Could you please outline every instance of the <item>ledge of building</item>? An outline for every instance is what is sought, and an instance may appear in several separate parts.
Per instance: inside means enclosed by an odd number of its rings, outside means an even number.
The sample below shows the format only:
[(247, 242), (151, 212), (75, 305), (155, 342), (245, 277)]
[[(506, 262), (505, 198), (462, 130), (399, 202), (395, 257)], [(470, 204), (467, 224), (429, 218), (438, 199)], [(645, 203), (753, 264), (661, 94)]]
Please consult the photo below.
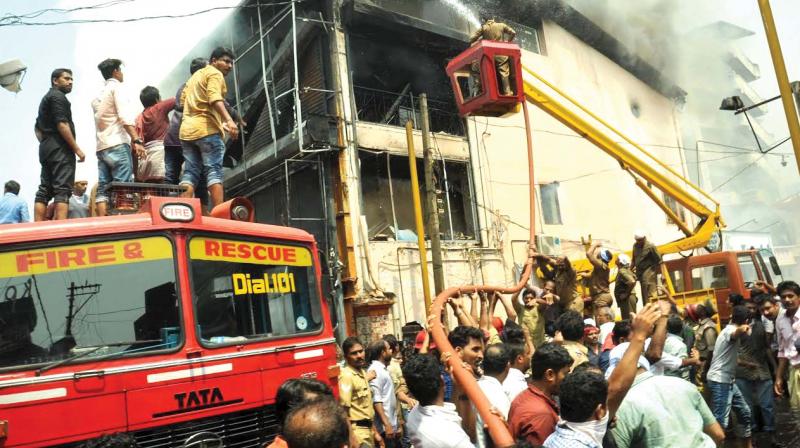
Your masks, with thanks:
[[(357, 131), (358, 146), (363, 149), (385, 151), (393, 154), (405, 156), (408, 154), (406, 132), (404, 127), (365, 122), (357, 122)], [(432, 145), (437, 147), (442, 156), (447, 159), (464, 160), (469, 160), (469, 146), (467, 138), (443, 133), (432, 133)], [(418, 130), (414, 130), (414, 146), (417, 157), (423, 157), (422, 133)]]

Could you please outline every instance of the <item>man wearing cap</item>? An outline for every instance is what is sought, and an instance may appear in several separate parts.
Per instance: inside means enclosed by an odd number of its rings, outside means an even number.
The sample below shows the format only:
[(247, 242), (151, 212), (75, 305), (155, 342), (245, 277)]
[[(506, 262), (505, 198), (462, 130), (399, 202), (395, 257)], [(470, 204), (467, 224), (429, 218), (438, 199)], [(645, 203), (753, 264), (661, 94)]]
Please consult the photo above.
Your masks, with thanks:
[(602, 248), (600, 241), (594, 241), (589, 247), (586, 252), (587, 259), (589, 260), (593, 267), (590, 279), (590, 292), (592, 299), (592, 307), (602, 307), (611, 306), (613, 299), (610, 293), (609, 282), (610, 269), (609, 264), (612, 258), (611, 252), (607, 249)]
[(657, 285), (658, 287), (657, 277), (662, 261), (661, 257), (655, 245), (648, 241), (643, 231), (637, 231), (634, 236), (635, 240), (632, 251), (632, 264), (631, 269), (636, 275), (641, 287), (642, 293), (643, 301), (648, 301), (653, 300), (658, 296)]
[(619, 254), (616, 262), (618, 269), (615, 281), (614, 295), (616, 299), (617, 305), (620, 309), (622, 319), (630, 319), (630, 312), (636, 312), (636, 306), (638, 299), (634, 290), (636, 283), (636, 278), (630, 267), (631, 263), (631, 259), (626, 253)]

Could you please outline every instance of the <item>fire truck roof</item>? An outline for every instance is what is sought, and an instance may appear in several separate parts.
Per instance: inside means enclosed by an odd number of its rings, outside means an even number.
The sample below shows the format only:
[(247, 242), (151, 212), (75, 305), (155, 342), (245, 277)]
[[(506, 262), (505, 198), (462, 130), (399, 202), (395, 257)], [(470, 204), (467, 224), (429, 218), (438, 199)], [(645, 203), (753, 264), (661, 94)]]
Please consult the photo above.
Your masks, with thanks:
[(190, 230), (212, 232), (221, 232), (231, 234), (288, 240), (309, 243), (313, 241), (313, 236), (301, 229), (229, 219), (202, 216), (200, 200), (196, 199), (154, 197), (137, 213), (112, 216), (2, 225), (0, 233), (0, 245), (23, 243), (39, 242), (97, 235), (107, 235), (164, 230)]

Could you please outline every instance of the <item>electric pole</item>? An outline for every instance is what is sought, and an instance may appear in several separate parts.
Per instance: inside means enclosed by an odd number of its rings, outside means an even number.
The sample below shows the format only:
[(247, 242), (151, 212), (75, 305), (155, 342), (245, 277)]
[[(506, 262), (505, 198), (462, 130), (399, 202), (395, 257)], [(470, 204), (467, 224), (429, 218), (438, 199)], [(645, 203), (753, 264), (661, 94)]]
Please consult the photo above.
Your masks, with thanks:
[[(75, 315), (86, 305), (91, 298), (99, 292), (101, 284), (88, 284), (88, 282), (81, 286), (76, 286), (75, 282), (71, 282), (68, 289), (69, 293), (67, 297), (69, 302), (68, 313), (66, 319), (66, 324), (65, 337), (72, 337), (72, 326)], [(76, 309), (75, 302), (79, 299), (88, 296)]]
[(426, 93), (421, 93), (420, 98), (420, 106), (422, 126), (423, 159), (424, 163), (424, 174), (426, 189), (426, 197), (427, 211), (426, 215), (427, 231), (431, 242), (432, 264), (435, 291), (437, 295), (444, 290), (444, 277), (439, 224), (439, 208), (436, 185), (434, 177), (435, 158), (432, 153), (430, 141), (430, 131), (429, 114)]

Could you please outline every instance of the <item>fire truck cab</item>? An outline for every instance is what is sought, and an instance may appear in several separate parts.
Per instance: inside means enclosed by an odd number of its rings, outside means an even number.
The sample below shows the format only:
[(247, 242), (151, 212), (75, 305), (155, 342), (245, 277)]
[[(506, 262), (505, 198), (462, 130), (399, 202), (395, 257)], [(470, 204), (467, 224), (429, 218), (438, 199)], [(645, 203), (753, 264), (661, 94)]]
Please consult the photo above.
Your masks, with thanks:
[(720, 320), (725, 323), (729, 319), (731, 311), (728, 301), (729, 294), (740, 294), (746, 298), (750, 298), (750, 288), (754, 287), (756, 281), (763, 281), (769, 284), (774, 284), (772, 273), (779, 277), (781, 273), (774, 256), (767, 251), (753, 250), (745, 251), (727, 251), (705, 254), (665, 261), (666, 268), (675, 291), (676, 295), (689, 294), (695, 291), (713, 290), (714, 297)]
[(335, 387), (338, 370), (334, 336), (326, 301), (322, 300), (319, 261), (314, 237), (302, 230), (249, 222), (254, 212), (240, 204), (229, 219), (202, 216), (199, 200), (152, 197), (138, 214), (2, 226), (0, 246), (0, 447), (70, 446), (108, 434), (129, 433), (140, 447), (257, 447), (271, 441), (277, 426), (272, 407), (278, 386), (288, 378), (316, 378)]

